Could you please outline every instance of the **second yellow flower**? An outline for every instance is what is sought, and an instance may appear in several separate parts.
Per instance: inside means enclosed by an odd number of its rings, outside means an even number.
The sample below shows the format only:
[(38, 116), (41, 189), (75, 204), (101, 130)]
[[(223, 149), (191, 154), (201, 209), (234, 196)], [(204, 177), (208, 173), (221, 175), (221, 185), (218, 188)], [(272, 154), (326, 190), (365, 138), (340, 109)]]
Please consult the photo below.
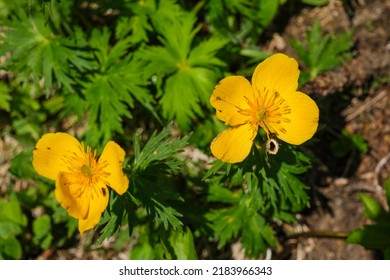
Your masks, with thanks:
[(294, 145), (299, 145), (312, 138), (318, 127), (319, 110), (315, 102), (307, 95), (297, 90), (299, 74), (298, 64), (296, 60), (283, 54), (275, 54), (265, 60), (257, 66), (252, 77), (252, 83), (242, 76), (232, 76), (224, 78), (215, 88), (210, 99), (211, 104), (216, 110), (217, 117), (231, 127), (219, 134), (213, 141), (211, 145), (211, 150), (214, 156), (222, 161), (232, 163), (243, 161), (249, 154), (259, 126), (266, 131), (268, 139), (272, 133), (281, 140)]

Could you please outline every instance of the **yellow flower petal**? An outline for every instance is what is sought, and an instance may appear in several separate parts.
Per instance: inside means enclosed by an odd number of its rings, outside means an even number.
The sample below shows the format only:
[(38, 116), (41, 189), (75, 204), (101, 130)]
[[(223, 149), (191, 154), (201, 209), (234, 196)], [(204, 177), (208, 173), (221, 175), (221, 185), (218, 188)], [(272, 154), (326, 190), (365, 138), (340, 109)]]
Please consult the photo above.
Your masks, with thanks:
[(67, 211), (69, 215), (79, 219), (79, 230), (81, 234), (85, 231), (94, 227), (99, 222), (101, 215), (108, 205), (109, 195), (106, 185), (100, 181), (94, 185), (86, 186), (80, 186), (74, 179), (74, 175), (67, 173), (60, 173), (60, 174), (56, 183), (55, 196), (57, 200)]
[(255, 94), (263, 94), (266, 89), (272, 93), (277, 92), (280, 94), (295, 92), (297, 88), (298, 84), (299, 73), (298, 64), (296, 60), (287, 56), (283, 54), (274, 54), (265, 60), (257, 66), (252, 77), (252, 85), (255, 91)]
[(283, 114), (280, 118), (280, 123), (270, 123), (272, 132), (277, 134), (278, 138), (290, 144), (298, 145), (303, 143), (311, 138), (317, 130), (319, 117), (319, 110), (317, 104), (307, 95), (301, 92), (295, 92), (291, 94), (282, 96), (285, 100), (285, 104), (289, 106), (291, 110), (291, 112), (287, 114)]
[(234, 126), (243, 124), (247, 122), (250, 117), (241, 113), (241, 111), (249, 109), (248, 100), (253, 104), (254, 100), (253, 90), (248, 80), (241, 76), (231, 76), (227, 77), (220, 81), (214, 89), (212, 94), (210, 98), (210, 102), (212, 106), (216, 109), (216, 114), (219, 119), (225, 122), (226, 125)]
[(104, 171), (110, 174), (104, 178), (107, 184), (119, 194), (122, 195), (128, 188), (129, 182), (128, 178), (122, 170), (122, 165), (125, 157), (125, 153), (123, 149), (119, 145), (112, 141), (109, 141), (106, 145), (103, 151), (101, 156), (98, 161), (99, 165), (104, 166)]
[(70, 154), (75, 154), (82, 157), (82, 149), (81, 145), (77, 139), (70, 135), (65, 133), (48, 133), (41, 137), (37, 143), (33, 152), (33, 160), (32, 164), (38, 174), (52, 180), (57, 180), (58, 174), (61, 172), (66, 172), (67, 168), (63, 161), (63, 155)]
[(108, 198), (109, 196), (107, 187), (103, 183), (99, 183), (96, 187), (96, 192), (91, 191), (90, 196), (90, 202), (88, 216), (84, 219), (79, 219), (78, 224), (78, 228), (81, 235), (87, 230), (91, 229), (98, 223), (100, 219), (102, 214), (106, 208), (108, 204), (109, 199)]
[(211, 150), (214, 156), (218, 159), (224, 162), (232, 163), (241, 162), (247, 157), (252, 147), (253, 141), (256, 136), (257, 132), (257, 126), (250, 123), (239, 126), (230, 128), (222, 132), (212, 141), (211, 146)]
[(75, 179), (74, 175), (69, 173), (65, 173), (61, 172), (58, 177), (56, 181), (55, 195), (56, 199), (61, 205), (62, 207), (66, 209), (69, 215), (78, 219), (87, 217), (90, 203), (87, 195), (86, 197), (86, 192), (89, 187), (80, 185)]

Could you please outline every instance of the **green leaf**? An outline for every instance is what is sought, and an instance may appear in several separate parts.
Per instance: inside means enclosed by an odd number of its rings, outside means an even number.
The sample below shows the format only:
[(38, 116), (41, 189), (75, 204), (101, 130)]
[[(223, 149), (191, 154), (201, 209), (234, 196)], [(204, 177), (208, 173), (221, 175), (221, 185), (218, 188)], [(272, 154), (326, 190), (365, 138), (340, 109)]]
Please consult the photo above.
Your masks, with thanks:
[(172, 231), (170, 236), (169, 237), (169, 241), (172, 247), (175, 254), (176, 259), (181, 260), (193, 260), (197, 259), (196, 249), (195, 248), (194, 239), (192, 233), (190, 229), (186, 228), (183, 232), (177, 231)]
[(268, 57), (269, 57), (269, 54), (262, 51), (259, 47), (255, 46), (248, 46), (247, 48), (243, 48), (240, 50), (240, 54), (243, 56), (250, 58), (251, 59), (247, 62), (251, 64), (256, 64), (256, 65), (260, 62), (264, 60)]
[(291, 40), (292, 45), (296, 51), (301, 62), (306, 66), (307, 70), (304, 71), (303, 77), (309, 77), (304, 80), (300, 79), (300, 84), (301, 84), (314, 79), (320, 74), (328, 70), (338, 67), (347, 59), (351, 57), (350, 49), (352, 48), (352, 33), (350, 32), (343, 34), (333, 36), (325, 35), (323, 33), (319, 21), (315, 21), (313, 27), (306, 33), (306, 45), (304, 45), (297, 40)]
[(161, 33), (161, 29), (165, 27), (162, 26), (168, 26), (173, 23), (177, 21), (177, 19), (184, 17), (188, 14), (184, 11), (182, 7), (178, 4), (176, 0), (162, 0), (158, 1), (150, 0), (146, 0), (145, 3), (141, 3), (146, 5), (149, 9), (149, 17), (152, 22), (155, 29), (158, 33)]
[(175, 230), (181, 227), (182, 223), (178, 218), (182, 217), (182, 214), (180, 213), (175, 209), (162, 203), (156, 199), (153, 198), (151, 199), (154, 203), (153, 210), (155, 213), (155, 219), (157, 223), (161, 223), (163, 224), (165, 229), (169, 229), (169, 224)]
[(207, 217), (210, 221), (215, 235), (218, 239), (218, 248), (222, 248), (226, 244), (234, 238), (236, 238), (241, 230), (246, 217), (247, 209), (245, 205), (235, 205), (234, 207), (226, 208), (215, 210), (211, 210), (207, 215)]
[(162, 115), (168, 120), (176, 120), (181, 128), (188, 131), (190, 128), (190, 121), (198, 116), (204, 116), (197, 96), (198, 93), (194, 91), (192, 80), (188, 71), (179, 71), (167, 79), (164, 94), (160, 100), (160, 103), (162, 107)]
[(139, 169), (144, 170), (150, 165), (156, 163), (163, 163), (167, 165), (171, 170), (175, 170), (180, 166), (181, 162), (177, 159), (177, 154), (181, 152), (188, 143), (189, 136), (186, 136), (180, 139), (176, 139), (170, 136), (170, 131), (172, 128), (172, 123), (169, 126), (165, 128), (159, 133), (154, 132), (141, 151), (140, 148), (140, 135), (136, 135), (134, 139), (135, 154), (133, 166), (134, 171)]
[(365, 208), (365, 212), (369, 219), (376, 221), (380, 221), (380, 217), (381, 218), (385, 215), (385, 211), (382, 207), (375, 199), (370, 196), (364, 194), (360, 194), (359, 196), (363, 203)]
[(260, 0), (259, 2), (258, 0), (259, 6), (258, 10), (259, 12), (259, 22), (262, 27), (266, 27), (272, 20), (275, 16), (278, 10), (279, 5), (279, 1), (275, 0)]
[(51, 223), (51, 218), (46, 214), (44, 214), (34, 220), (32, 225), (33, 227), (33, 235), (34, 233), (33, 239), (34, 243), (39, 244), (42, 249), (46, 249), (50, 247), (53, 237), (51, 233), (52, 228)]
[(268, 247), (275, 247), (276, 243), (272, 230), (266, 223), (263, 217), (257, 214), (254, 214), (246, 220), (245, 224), (243, 228), (241, 241), (245, 250), (245, 254), (254, 258), (258, 258)]
[(253, 2), (257, 3), (259, 1), (237, 0), (211, 0), (206, 3), (207, 19), (209, 23), (210, 21), (211, 26), (216, 29), (219, 33), (227, 35), (231, 35), (234, 30), (233, 26), (235, 25), (230, 22), (233, 21), (235, 16), (240, 15), (244, 16), (244, 18), (248, 18), (253, 19), (255, 16), (253, 12), (256, 9), (253, 7)]
[(143, 225), (138, 228), (138, 234), (139, 238), (137, 243), (132, 249), (130, 253), (130, 259), (141, 260), (145, 260), (162, 259), (162, 257), (164, 252), (162, 247), (156, 244), (155, 245), (154, 239), (150, 234), (150, 229), (146, 226)]
[(31, 163), (32, 159), (32, 155), (31, 150), (26, 149), (17, 155), (14, 156), (11, 161), (11, 166), (9, 170), (10, 173), (19, 178), (24, 179), (28, 179), (33, 177), (37, 174)]
[(127, 192), (122, 195), (118, 195), (111, 190), (110, 197), (110, 204), (108, 208), (104, 213), (99, 223), (100, 225), (104, 225), (101, 231), (101, 234), (96, 243), (101, 244), (104, 240), (116, 235), (120, 230), (121, 226), (126, 222), (125, 218), (127, 214), (127, 217), (129, 236), (131, 235), (135, 221), (133, 220), (134, 216), (135, 206), (132, 200), (131, 195)]
[[(137, 3), (127, 3), (126, 7), (130, 12), (132, 14), (127, 17), (120, 17), (118, 20), (115, 31), (116, 38), (121, 39), (128, 38), (132, 44), (136, 44), (142, 42), (148, 42), (148, 32), (151, 32), (153, 30), (151, 25), (149, 21), (149, 14), (151, 13), (151, 9), (147, 3), (135, 2)], [(146, 2), (151, 2), (149, 1), (143, 1)]]
[(98, 240), (97, 239), (97, 244), (100, 244), (105, 240), (114, 235), (114, 234), (118, 229), (121, 224), (120, 220), (115, 212), (111, 215), (106, 212), (105, 212), (103, 217), (99, 223), (103, 223), (107, 222), (102, 230)]
[(10, 237), (5, 239), (0, 239), (0, 259), (12, 259), (16, 260), (22, 258), (22, 249), (21, 245), (17, 239), (13, 236)]
[[(179, 195), (172, 190), (172, 184), (163, 172), (162, 172), (157, 169), (152, 169), (151, 173), (145, 173), (145, 171), (134, 174), (130, 177), (133, 195), (142, 205), (145, 208), (148, 215), (148, 219), (157, 225), (163, 225), (166, 230), (170, 227), (176, 229), (180, 229), (182, 225), (181, 219), (182, 215), (174, 206), (176, 202), (183, 199)], [(159, 171), (161, 175), (157, 175)]]
[[(152, 247), (152, 245), (147, 243), (141, 243), (143, 244), (138, 244), (132, 248), (131, 252), (130, 259), (137, 260), (149, 260), (158, 259), (156, 256), (156, 247)], [(161, 254), (164, 252), (160, 252)]]
[(98, 71), (88, 76), (83, 84), (84, 86), (83, 92), (89, 112), (89, 120), (88, 124), (92, 133), (87, 134), (86, 142), (94, 146), (101, 142), (108, 142), (112, 137), (114, 132), (123, 133), (123, 129), (122, 122), (124, 118), (132, 118), (131, 109), (134, 108), (136, 100), (148, 110), (153, 111), (152, 104), (153, 98), (146, 89), (146, 79), (143, 71), (139, 70), (143, 68), (144, 63), (133, 54), (129, 54), (130, 40), (124, 39), (111, 46), (110, 41), (111, 34), (107, 28), (103, 28), (103, 30), (93, 29), (89, 44), (95, 49), (94, 53), (97, 60), (94, 66)]
[(239, 203), (239, 202), (242, 197), (242, 192), (241, 190), (235, 193), (234, 193), (227, 188), (223, 186), (217, 185), (211, 185), (208, 192), (207, 200), (210, 201), (227, 203), (231, 204), (235, 204)]
[(41, 130), (37, 122), (33, 122), (36, 120), (32, 119), (32, 120), (25, 118), (27, 119), (22, 118), (24, 119), (16, 119), (13, 123), (13, 127), (18, 135), (22, 136), (26, 136), (30, 137), (35, 140), (38, 140), (40, 135), (41, 135)]
[(0, 239), (4, 239), (9, 238), (9, 237), (18, 235), (18, 234), (22, 233), (22, 230), (20, 226), (14, 223), (10, 222), (5, 222), (1, 221), (2, 220), (0, 216), (0, 238)]
[(331, 143), (331, 147), (334, 154), (338, 157), (342, 157), (346, 155), (350, 152), (354, 150), (361, 151), (359, 152), (366, 153), (368, 150), (368, 145), (364, 139), (361, 135), (354, 135), (343, 129), (340, 139)]
[(136, 135), (134, 142), (134, 161), (132, 167), (130, 177), (133, 197), (143, 205), (154, 222), (159, 225), (162, 223), (167, 230), (170, 225), (175, 229), (181, 228), (182, 222), (178, 219), (183, 216), (176, 208), (176, 202), (182, 200), (177, 190), (173, 190), (172, 173), (178, 170), (183, 163), (182, 159), (177, 156), (188, 143), (188, 136), (178, 140), (168, 135), (172, 127), (171, 125), (162, 130), (159, 134), (154, 133), (142, 149), (140, 143), (140, 135)]
[(27, 82), (31, 74), (36, 85), (39, 80), (43, 78), (47, 94), (54, 84), (54, 83), (60, 87), (63, 86), (68, 90), (72, 91), (75, 84), (73, 76), (74, 74), (73, 70), (89, 68), (89, 64), (84, 56), (87, 54), (77, 50), (82, 46), (68, 38), (54, 32), (49, 25), (45, 24), (45, 19), (42, 17), (29, 17), (23, 14), (19, 20), (13, 20), (5, 31), (4, 44), (0, 48), (0, 55), (4, 55), (7, 52), (12, 52), (12, 57), (6, 62), (12, 71), (19, 72), (22, 77), (22, 74)]
[(221, 161), (217, 160), (216, 160), (212, 163), (212, 167), (207, 171), (202, 179), (202, 181), (206, 180), (207, 179), (213, 175), (215, 175), (224, 165), (225, 167), (225, 163)]
[(51, 229), (51, 220), (49, 216), (50, 215), (45, 214), (37, 218), (33, 221), (33, 229), (34, 237), (36, 240), (40, 240), (48, 234), (50, 233)]
[(189, 53), (188, 60), (187, 59), (188, 64), (192, 67), (203, 67), (208, 68), (212, 66), (218, 66), (223, 67), (227, 65), (217, 57), (216, 58), (216, 53), (224, 47), (228, 42), (225, 38), (221, 37), (210, 37), (207, 41), (202, 41), (193, 47)]
[(160, 41), (163, 46), (153, 46), (147, 47), (141, 52), (144, 60), (148, 63), (147, 72), (151, 75), (157, 75), (158, 84), (156, 82), (159, 100), (164, 118), (168, 120), (176, 120), (181, 128), (188, 131), (190, 128), (191, 121), (203, 115), (202, 105), (209, 106), (209, 96), (218, 78), (219, 70), (225, 64), (214, 55), (228, 42), (226, 40), (212, 36), (209, 40), (202, 41), (193, 46), (195, 34), (199, 31), (199, 27), (194, 27), (196, 20), (194, 13), (185, 13), (174, 21), (160, 22), (158, 28), (161, 35)]
[(385, 248), (390, 247), (390, 225), (379, 224), (375, 225), (366, 225), (361, 229), (353, 231), (351, 235), (347, 238), (346, 243), (355, 243), (360, 244), (367, 248), (374, 249), (382, 250)]
[(15, 193), (13, 191), (9, 196), (9, 201), (4, 201), (2, 198), (0, 201), (0, 222), (10, 222), (23, 228), (27, 225), (27, 219), (25, 215), (23, 213), (19, 202)]
[(66, 229), (66, 233), (67, 234), (63, 233), (63, 242), (73, 237), (74, 235), (78, 230), (78, 221), (77, 219), (70, 216), (67, 212), (62, 206), (58, 204), (54, 197), (51, 201), (55, 204), (51, 207), (54, 211), (51, 217), (53, 225), (53, 232), (57, 231), (57, 226), (65, 224)]
[[(268, 215), (271, 211), (273, 217), (283, 218), (290, 220), (291, 216), (287, 212), (299, 212), (305, 207), (309, 206), (309, 197), (307, 193), (308, 186), (303, 183), (297, 175), (306, 172), (309, 166), (309, 159), (300, 153), (295, 151), (292, 146), (280, 146), (278, 154), (274, 156), (267, 155), (264, 150), (253, 149), (254, 154), (251, 154), (249, 159), (244, 164), (244, 172), (245, 184), (248, 188), (248, 197), (251, 205), (254, 210)], [(260, 167), (255, 169), (252, 167), (256, 165)], [(279, 161), (283, 158), (283, 162)]]
[(10, 111), (10, 102), (11, 98), (10, 91), (7, 85), (4, 83), (0, 81), (0, 110), (4, 110), (8, 112)]
[[(123, 133), (123, 129), (121, 124), (123, 116), (130, 117), (127, 107), (117, 92), (115, 92), (110, 83), (108, 76), (98, 75), (93, 78), (91, 83), (85, 88), (84, 92), (87, 101), (90, 105), (89, 112), (90, 116), (89, 121), (89, 126), (97, 128), (92, 134), (95, 139), (88, 138), (87, 142), (91, 145), (95, 145), (101, 141), (103, 143), (108, 141), (112, 138), (113, 132)], [(96, 137), (97, 134), (101, 137)]]

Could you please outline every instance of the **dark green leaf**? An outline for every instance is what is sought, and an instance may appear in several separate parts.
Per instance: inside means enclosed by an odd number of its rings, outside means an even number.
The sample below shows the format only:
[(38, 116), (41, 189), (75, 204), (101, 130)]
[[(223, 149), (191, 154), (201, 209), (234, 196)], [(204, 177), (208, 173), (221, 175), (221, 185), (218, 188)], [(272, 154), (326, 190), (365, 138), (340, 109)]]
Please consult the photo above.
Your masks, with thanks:
[(390, 260), (390, 245), (388, 248), (387, 246), (384, 250), (384, 259), (386, 260)]
[[(181, 163), (178, 159), (177, 156), (188, 143), (188, 136), (181, 139), (175, 139), (169, 136), (169, 133), (172, 128), (172, 125), (170, 125), (157, 134), (156, 131), (150, 138), (141, 151), (136, 151), (136, 155), (134, 159), (133, 167), (135, 170), (140, 169), (144, 170), (150, 165), (154, 163), (165, 163), (172, 169), (178, 168)], [(140, 136), (137, 134), (134, 140), (135, 144), (135, 148), (140, 146)]]
[(367, 225), (360, 229), (356, 230), (347, 238), (346, 242), (351, 243), (355, 243), (360, 244), (366, 248), (375, 249), (381, 250), (387, 247), (390, 247), (390, 225), (376, 224), (378, 225)]

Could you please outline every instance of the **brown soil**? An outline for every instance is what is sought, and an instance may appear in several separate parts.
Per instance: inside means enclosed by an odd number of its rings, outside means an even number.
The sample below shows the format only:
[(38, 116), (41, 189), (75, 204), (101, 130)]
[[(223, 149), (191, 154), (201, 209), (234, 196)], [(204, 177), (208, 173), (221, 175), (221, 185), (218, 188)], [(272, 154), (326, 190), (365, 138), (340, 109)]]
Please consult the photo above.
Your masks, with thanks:
[[(294, 57), (294, 52), (287, 42), (289, 38), (303, 39), (306, 31), (317, 18), (320, 22), (322, 29), (332, 34), (353, 30), (354, 43), (353, 58), (346, 62), (343, 66), (323, 74), (304, 86), (301, 90), (329, 105), (327, 110), (321, 110), (320, 122), (326, 126), (319, 134), (318, 152), (316, 151), (317, 164), (307, 179), (313, 187), (312, 193), (313, 199), (311, 209), (301, 217), (301, 224), (291, 229), (294, 233), (304, 232), (296, 235), (289, 242), (290, 246), (275, 257), (295, 259), (372, 259), (378, 257), (375, 253), (360, 246), (346, 244), (342, 238), (328, 236), (346, 233), (370, 222), (364, 216), (364, 209), (358, 194), (365, 193), (375, 197), (386, 207), (383, 190), (383, 181), (390, 176), (390, 89), (389, 81), (390, 73), (390, 0), (364, 1), (346, 1), (349, 5), (343, 5), (342, 1), (334, 0), (324, 7), (308, 8), (303, 9), (289, 21), (283, 33), (274, 35), (268, 47), (270, 51), (288, 53)], [(352, 134), (362, 135), (370, 148), (366, 154), (353, 152), (342, 158), (335, 158), (331, 151), (325, 147), (329, 147), (329, 143), (335, 141), (343, 128)]]

